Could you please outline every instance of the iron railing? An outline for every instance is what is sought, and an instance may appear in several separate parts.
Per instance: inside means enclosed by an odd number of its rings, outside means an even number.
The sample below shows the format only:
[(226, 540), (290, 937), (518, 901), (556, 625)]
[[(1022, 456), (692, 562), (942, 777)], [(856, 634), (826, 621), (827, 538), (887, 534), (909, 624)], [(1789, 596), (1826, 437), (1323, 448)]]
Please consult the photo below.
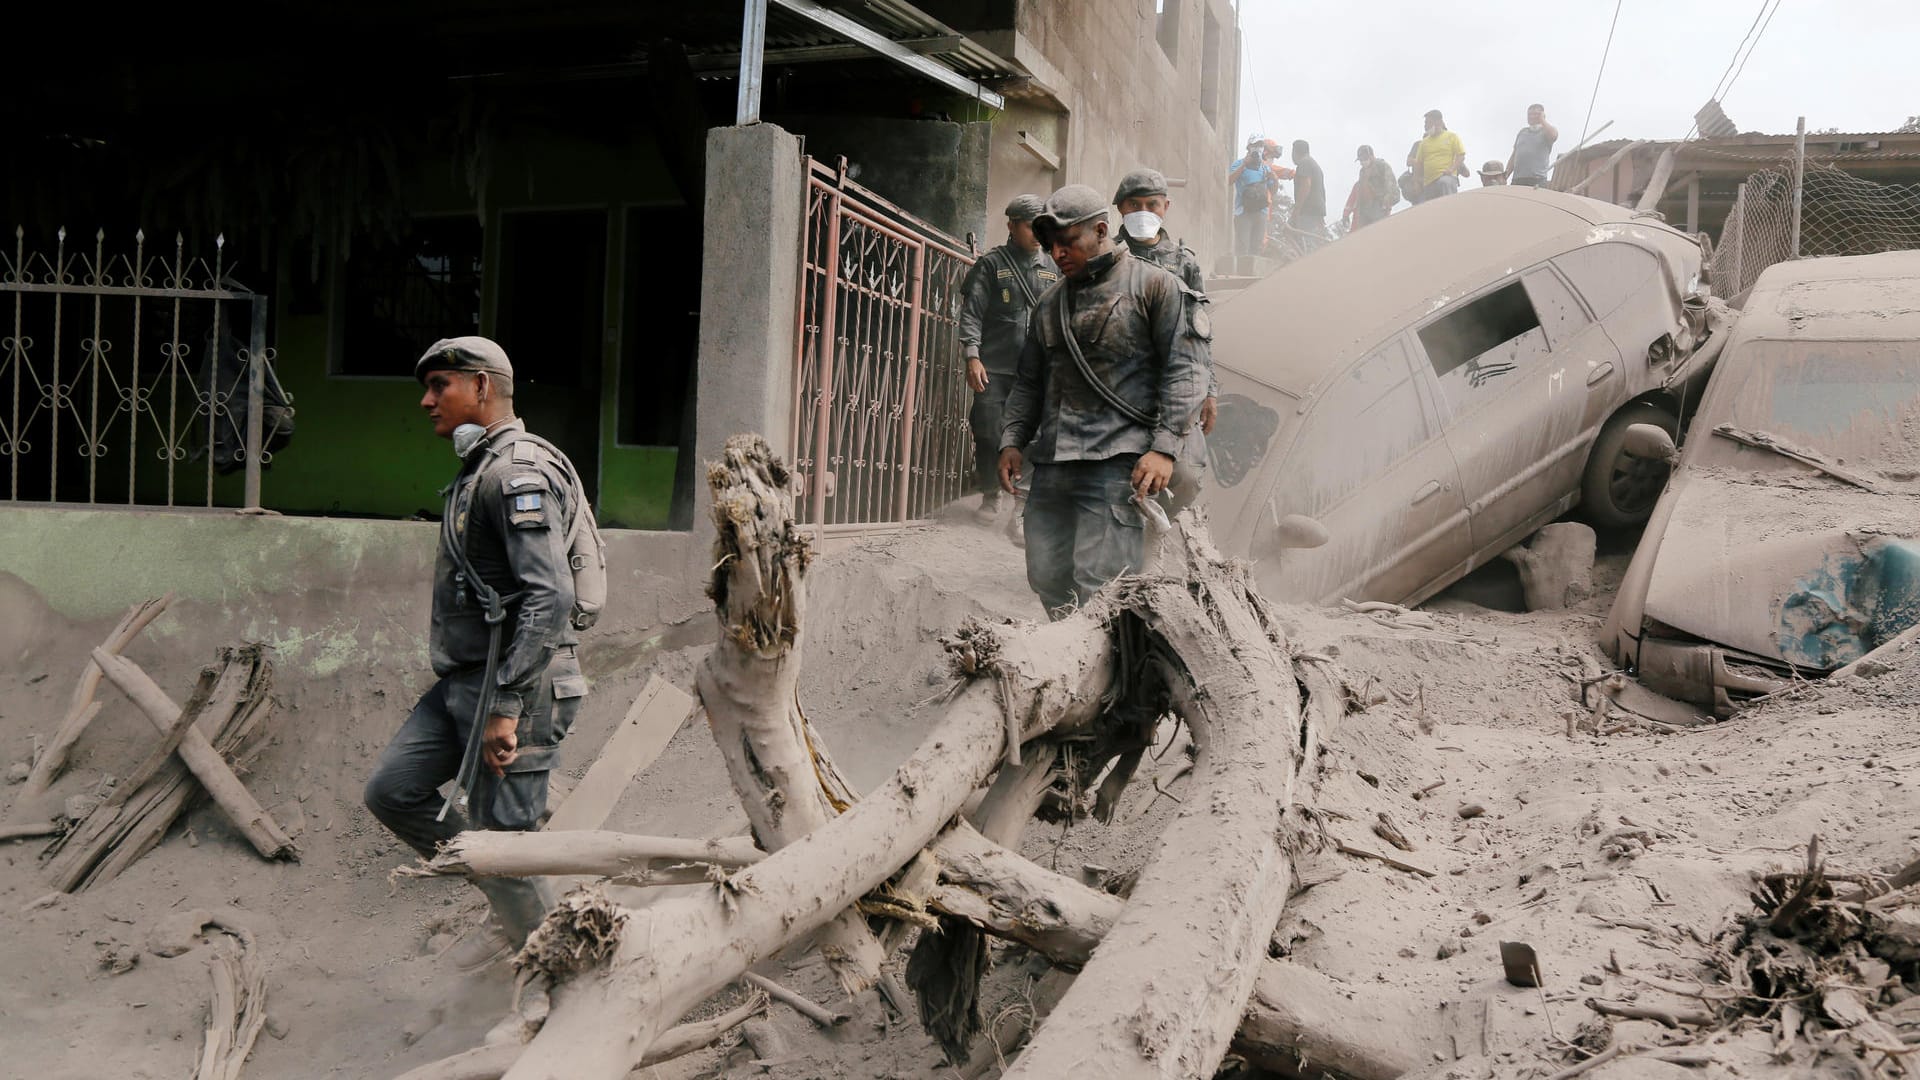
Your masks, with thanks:
[(971, 482), (973, 453), (967, 413), (970, 402), (957, 334), (962, 282), (975, 257), (972, 242), (956, 240), (848, 179), (843, 158), (837, 170), (809, 160), (807, 213), (800, 265), (791, 454), (801, 520), (822, 529), (901, 524), (926, 518), (938, 507), (961, 496)]
[[(6, 459), (6, 500), (177, 505), (189, 502), (215, 506), (215, 474), (244, 467), (243, 505), (259, 508), (261, 466), (271, 461), (263, 405), (274, 352), (265, 344), (268, 297), (233, 283), (220, 236), (212, 264), (188, 254), (184, 236), (175, 236), (171, 255), (150, 253), (144, 231), (133, 233), (133, 253), (109, 254), (105, 229), (95, 232), (92, 244), (69, 250), (67, 229), (58, 230), (52, 256), (27, 250), (25, 229), (16, 227), (11, 251), (0, 247), (0, 300), (8, 308), (0, 335), (0, 455)], [(283, 395), (273, 411), (283, 424), (291, 421)]]

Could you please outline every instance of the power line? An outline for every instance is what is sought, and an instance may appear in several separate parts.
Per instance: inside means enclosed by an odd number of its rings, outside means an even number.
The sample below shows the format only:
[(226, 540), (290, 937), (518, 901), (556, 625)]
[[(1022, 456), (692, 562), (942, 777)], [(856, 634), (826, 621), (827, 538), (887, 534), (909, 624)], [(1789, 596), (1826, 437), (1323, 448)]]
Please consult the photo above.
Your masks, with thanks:
[(1768, 12), (1766, 21), (1762, 23), (1754, 39), (1753, 44), (1748, 50), (1745, 57), (1741, 59), (1738, 67), (1734, 70), (1733, 75), (1721, 93), (1722, 100), (1729, 94), (1744, 68), (1756, 49), (1783, 0), (1775, 0), (1772, 9)]
[(1580, 142), (1584, 143), (1589, 132), (1594, 106), (1597, 101), (1597, 96), (1608, 58), (1623, 0), (1616, 0), (1616, 7), (1607, 37), (1586, 116), (1583, 125)]
[[(1737, 44), (1725, 70), (1709, 96), (1709, 101), (1717, 102), (1723, 100), (1744, 67), (1779, 7), (1781, 0), (1761, 0), (1754, 20), (1743, 37)], [(1682, 142), (1691, 137), (1698, 127), (1697, 118), (1682, 138)]]
[(1254, 66), (1252, 58), (1252, 50), (1246, 47), (1248, 39), (1243, 28), (1242, 37), (1243, 62), (1245, 63), (1248, 83), (1253, 95), (1256, 107), (1256, 116), (1259, 122), (1261, 132), (1265, 134), (1266, 126), (1257, 88), (1257, 81), (1254, 75)]

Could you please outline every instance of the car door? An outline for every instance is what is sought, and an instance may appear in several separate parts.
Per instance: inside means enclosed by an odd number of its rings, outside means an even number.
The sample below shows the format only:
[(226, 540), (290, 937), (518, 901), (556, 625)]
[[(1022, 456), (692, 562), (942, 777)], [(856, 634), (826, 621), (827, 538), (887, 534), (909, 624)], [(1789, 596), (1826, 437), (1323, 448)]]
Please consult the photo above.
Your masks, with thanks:
[(1556, 513), (1576, 489), (1582, 458), (1579, 434), (1587, 397), (1586, 382), (1592, 370), (1585, 358), (1595, 344), (1612, 349), (1604, 335), (1569, 335), (1562, 350), (1553, 350), (1533, 296), (1549, 300), (1550, 319), (1561, 323), (1569, 310), (1584, 315), (1577, 300), (1544, 264), (1505, 279), (1492, 287), (1449, 307), (1417, 329), (1416, 338), (1433, 379), (1444, 416), (1446, 441), (1456, 460), (1475, 550), (1483, 557), (1489, 550), (1515, 542)]
[(1317, 394), (1281, 468), (1263, 525), (1270, 529), (1282, 516), (1298, 513), (1313, 517), (1326, 527), (1331, 540), (1320, 548), (1287, 550), (1260, 561), (1258, 577), (1267, 594), (1290, 600), (1379, 599), (1400, 602), (1423, 595), (1425, 586), (1458, 570), (1471, 554), (1471, 542), (1456, 464), (1414, 381), (1411, 345), (1401, 334), (1351, 365)]

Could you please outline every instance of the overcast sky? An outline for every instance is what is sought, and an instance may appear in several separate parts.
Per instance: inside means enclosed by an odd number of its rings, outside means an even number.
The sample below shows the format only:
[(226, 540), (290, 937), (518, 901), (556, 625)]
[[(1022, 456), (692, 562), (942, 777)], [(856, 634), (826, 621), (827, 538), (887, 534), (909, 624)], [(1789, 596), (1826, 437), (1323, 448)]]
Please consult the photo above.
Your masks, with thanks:
[[(1556, 155), (1577, 145), (1615, 6), (1608, 0), (1473, 0), (1464, 3), (1358, 0), (1328, 4), (1289, 0), (1239, 0), (1244, 49), (1240, 89), (1240, 140), (1256, 131), (1287, 146), (1295, 138), (1307, 138), (1328, 176), (1330, 222), (1337, 218), (1355, 176), (1354, 149), (1365, 142), (1399, 169), (1428, 109), (1439, 108), (1464, 142), (1470, 167), (1508, 156), (1529, 102), (1542, 102), (1561, 133)], [(1887, 131), (1920, 111), (1920, 4), (1912, 0), (1782, 0), (1722, 105), (1739, 130), (1792, 134), (1796, 116), (1806, 115), (1809, 130)], [(1623, 0), (1611, 50), (1592, 110), (1592, 127), (1615, 121), (1599, 138), (1681, 138), (1761, 8), (1761, 0)]]

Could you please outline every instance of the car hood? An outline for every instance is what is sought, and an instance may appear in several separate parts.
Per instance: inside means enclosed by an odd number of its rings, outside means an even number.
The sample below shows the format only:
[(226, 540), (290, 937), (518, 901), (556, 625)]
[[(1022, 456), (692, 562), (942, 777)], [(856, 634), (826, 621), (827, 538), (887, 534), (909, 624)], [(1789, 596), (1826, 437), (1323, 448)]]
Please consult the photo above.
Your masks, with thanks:
[(1647, 588), (1644, 615), (1685, 633), (1759, 657), (1809, 669), (1828, 670), (1849, 663), (1920, 619), (1920, 538), (1916, 532), (1920, 500), (1910, 494), (1876, 494), (1820, 479), (1783, 481), (1779, 474), (1760, 475), (1705, 469), (1687, 469), (1675, 477), (1669, 495), (1675, 502)]

